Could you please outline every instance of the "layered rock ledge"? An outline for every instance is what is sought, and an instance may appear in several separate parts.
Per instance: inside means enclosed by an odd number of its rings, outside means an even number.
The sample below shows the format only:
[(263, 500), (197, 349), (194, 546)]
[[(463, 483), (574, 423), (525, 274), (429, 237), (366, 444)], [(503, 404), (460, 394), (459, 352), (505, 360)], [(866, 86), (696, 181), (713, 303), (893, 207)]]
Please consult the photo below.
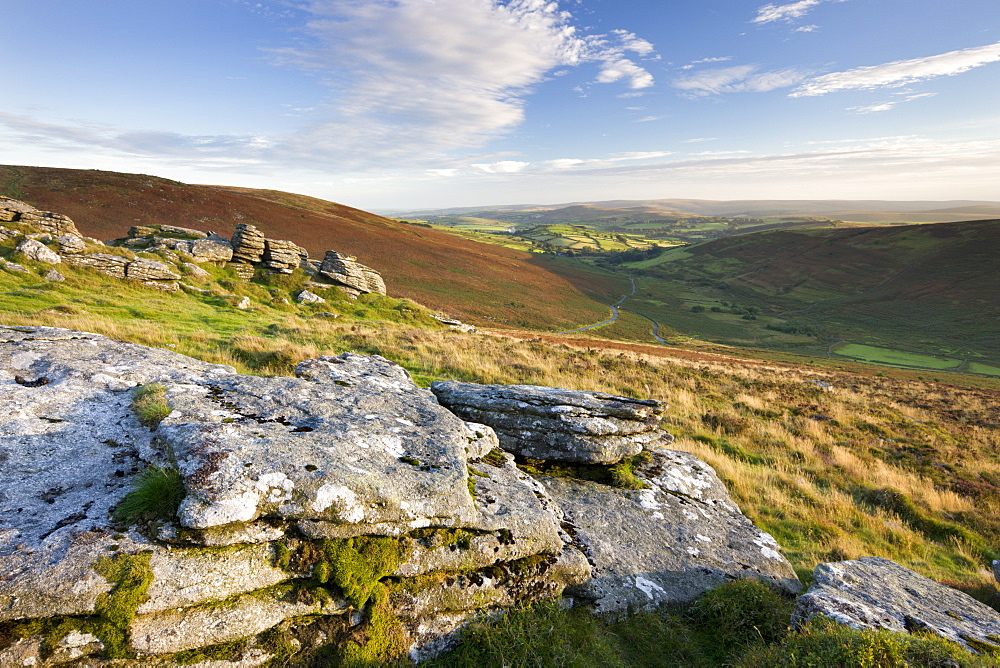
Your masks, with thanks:
[(669, 444), (674, 438), (658, 428), (662, 405), (653, 400), (641, 400), (595, 392), (585, 392), (538, 386), (520, 385), (484, 385), (446, 381), (433, 383), (431, 389), (442, 404), (464, 419), (488, 425), (495, 429), (505, 450), (529, 458), (603, 464), (612, 464), (639, 453)]

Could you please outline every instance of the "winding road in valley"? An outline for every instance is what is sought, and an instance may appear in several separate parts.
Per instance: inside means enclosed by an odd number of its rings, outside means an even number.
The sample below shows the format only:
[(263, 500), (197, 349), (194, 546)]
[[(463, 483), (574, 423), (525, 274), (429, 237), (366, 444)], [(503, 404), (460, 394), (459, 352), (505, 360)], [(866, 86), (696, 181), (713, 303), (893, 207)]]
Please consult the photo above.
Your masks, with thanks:
[(557, 334), (566, 334), (579, 332), (588, 330), (603, 326), (615, 322), (619, 316), (619, 309), (624, 301), (636, 293), (637, 287), (634, 278), (629, 278), (632, 285), (632, 291), (628, 294), (624, 296), (617, 302), (610, 306), (612, 313), (611, 318), (601, 322), (575, 329), (555, 333)]
[(589, 330), (613, 323), (618, 319), (621, 310), (625, 310), (641, 317), (649, 321), (653, 326), (652, 335), (658, 342), (664, 345), (669, 345), (668, 342), (659, 336), (659, 323), (645, 315), (623, 307), (622, 305), (626, 300), (635, 295), (637, 288), (634, 278), (629, 277), (632, 287), (631, 292), (623, 297), (617, 302), (610, 306), (613, 315), (610, 318), (598, 323), (578, 328), (554, 333), (557, 334), (567, 334), (580, 332)]

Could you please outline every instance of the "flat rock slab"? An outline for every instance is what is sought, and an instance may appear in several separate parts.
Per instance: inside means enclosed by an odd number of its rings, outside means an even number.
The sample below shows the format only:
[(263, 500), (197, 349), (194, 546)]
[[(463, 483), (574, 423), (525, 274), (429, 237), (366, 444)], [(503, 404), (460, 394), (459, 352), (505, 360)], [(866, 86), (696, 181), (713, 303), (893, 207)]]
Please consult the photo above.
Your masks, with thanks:
[(499, 436), (502, 449), (530, 458), (588, 463), (612, 464), (647, 449), (663, 446), (672, 441), (672, 437), (657, 428), (663, 405), (653, 400), (641, 400), (595, 392), (586, 392), (530, 385), (482, 385), (452, 381), (434, 382), (431, 389), (443, 405), (464, 419), (493, 427)]
[(819, 614), (851, 627), (861, 629), (884, 629), (900, 633), (926, 631), (960, 644), (973, 651), (986, 647), (1000, 648), (1000, 613), (964, 593), (938, 583), (889, 560), (875, 557), (866, 557), (857, 560), (818, 564), (814, 572), (814, 583), (799, 600), (792, 623), (799, 626)]
[(752, 524), (732, 501), (711, 467), (690, 454), (660, 449), (652, 454), (652, 462), (635, 473), (650, 486), (643, 490), (622, 490), (591, 482), (549, 477), (539, 479), (550, 495), (566, 514), (567, 527), (594, 567), (592, 580), (567, 590), (567, 594), (590, 600), (598, 613), (625, 613), (670, 603), (690, 602), (706, 591), (732, 579), (751, 577), (764, 580), (787, 592), (798, 593), (802, 585), (772, 537)]
[(113, 554), (112, 544), (122, 550), (145, 549), (144, 539), (135, 535), (112, 538), (117, 532), (109, 529), (109, 512), (131, 487), (145, 461), (160, 461), (150, 430), (140, 425), (130, 410), (132, 387), (156, 380), (169, 379), (181, 382), (228, 377), (236, 372), (229, 367), (208, 364), (167, 351), (147, 348), (82, 332), (43, 327), (0, 327), (0, 462), (4, 475), (0, 477), (0, 619), (91, 612), (95, 597), (111, 586), (90, 568), (97, 558)]
[(401, 367), (383, 359), (346, 354), (340, 358), (321, 358), (300, 369), (305, 378), (233, 376), (212, 384), (167, 384), (167, 399), (174, 411), (161, 423), (158, 432), (177, 461), (188, 494), (178, 511), (182, 526), (201, 529), (266, 518), (323, 521), (346, 525), (395, 524), (410, 529), (432, 526), (465, 526), (478, 516), (467, 488), (466, 448), (472, 436), (464, 422), (440, 407), (430, 393), (415, 386)]

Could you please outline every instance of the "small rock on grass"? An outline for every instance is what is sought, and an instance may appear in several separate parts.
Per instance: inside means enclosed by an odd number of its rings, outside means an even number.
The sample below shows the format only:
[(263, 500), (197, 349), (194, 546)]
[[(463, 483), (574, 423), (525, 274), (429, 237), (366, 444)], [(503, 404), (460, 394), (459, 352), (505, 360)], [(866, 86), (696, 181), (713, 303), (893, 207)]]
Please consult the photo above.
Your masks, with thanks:
[(17, 252), (21, 254), (28, 259), (49, 264), (57, 264), (61, 263), (61, 259), (59, 255), (39, 241), (32, 239), (27, 239), (18, 245)]
[(307, 290), (303, 290), (297, 295), (296, 300), (301, 303), (326, 303), (325, 299), (314, 293)]

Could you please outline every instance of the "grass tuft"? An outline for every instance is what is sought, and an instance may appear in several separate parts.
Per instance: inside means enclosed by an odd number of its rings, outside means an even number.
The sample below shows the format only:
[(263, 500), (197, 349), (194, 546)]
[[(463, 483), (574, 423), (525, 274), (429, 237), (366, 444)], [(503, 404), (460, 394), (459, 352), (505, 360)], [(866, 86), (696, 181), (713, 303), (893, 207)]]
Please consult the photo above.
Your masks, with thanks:
[(186, 493), (180, 473), (177, 469), (151, 466), (140, 474), (133, 487), (111, 513), (115, 521), (124, 525), (132, 525), (143, 521), (162, 520), (167, 521), (175, 519), (178, 508)]
[(166, 398), (166, 387), (159, 383), (151, 383), (137, 388), (133, 393), (132, 410), (141, 424), (152, 429), (158, 426), (160, 422), (170, 414), (171, 410)]

